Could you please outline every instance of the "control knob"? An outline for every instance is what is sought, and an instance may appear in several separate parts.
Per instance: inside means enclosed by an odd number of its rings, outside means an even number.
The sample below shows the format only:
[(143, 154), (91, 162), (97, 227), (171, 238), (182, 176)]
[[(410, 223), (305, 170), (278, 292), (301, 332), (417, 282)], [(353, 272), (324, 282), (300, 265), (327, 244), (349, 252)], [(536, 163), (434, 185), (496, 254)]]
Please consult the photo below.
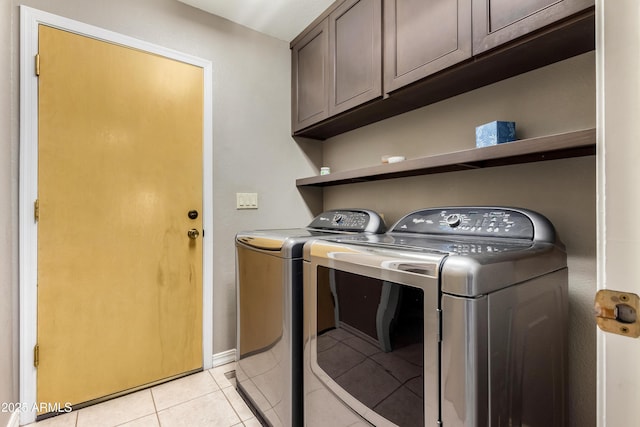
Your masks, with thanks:
[(448, 225), (452, 228), (456, 227), (461, 224), (461, 218), (459, 214), (451, 214), (447, 216), (445, 220)]

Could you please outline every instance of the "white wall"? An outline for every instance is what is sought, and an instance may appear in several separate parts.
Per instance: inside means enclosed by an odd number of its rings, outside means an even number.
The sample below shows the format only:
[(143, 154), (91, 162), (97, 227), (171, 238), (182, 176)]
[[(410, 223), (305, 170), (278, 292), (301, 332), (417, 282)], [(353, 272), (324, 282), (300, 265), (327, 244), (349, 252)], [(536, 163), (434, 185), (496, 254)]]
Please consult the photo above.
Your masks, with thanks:
[[(587, 427), (595, 425), (596, 388), (596, 338), (592, 307), (596, 284), (596, 179), (595, 156), (486, 169), (329, 187), (324, 189), (324, 208), (354, 206), (368, 207), (383, 213), (389, 225), (408, 212), (425, 207), (452, 205), (489, 204), (525, 207), (539, 211), (552, 221), (567, 247), (569, 271), (570, 303), (570, 326), (569, 401), (571, 426)], [(516, 122), (517, 136), (521, 139), (595, 127), (595, 58), (592, 52), (467, 93), (448, 100), (335, 137), (324, 142), (323, 163), (334, 171), (345, 170), (379, 164), (382, 155), (395, 154), (413, 158), (437, 153), (473, 148), (475, 144), (475, 126), (495, 120), (511, 120)]]
[[(0, 402), (18, 402), (17, 357), (18, 343), (17, 220), (19, 75), (19, 3), (209, 60), (213, 62), (214, 230), (206, 230), (206, 237), (214, 239), (214, 258), (206, 261), (214, 264), (214, 354), (235, 348), (235, 269), (234, 234), (243, 229), (269, 228), (306, 225), (312, 216), (310, 211), (321, 207), (317, 197), (305, 200), (295, 186), (295, 179), (316, 173), (322, 149), (318, 144), (297, 144), (290, 136), (290, 53), (288, 43), (264, 35), (173, 0), (119, 0), (101, 1), (69, 0), (0, 0), (0, 86), (0, 189)], [(256, 211), (236, 211), (235, 192), (258, 192), (260, 208)], [(0, 413), (0, 425), (5, 425), (8, 414)]]

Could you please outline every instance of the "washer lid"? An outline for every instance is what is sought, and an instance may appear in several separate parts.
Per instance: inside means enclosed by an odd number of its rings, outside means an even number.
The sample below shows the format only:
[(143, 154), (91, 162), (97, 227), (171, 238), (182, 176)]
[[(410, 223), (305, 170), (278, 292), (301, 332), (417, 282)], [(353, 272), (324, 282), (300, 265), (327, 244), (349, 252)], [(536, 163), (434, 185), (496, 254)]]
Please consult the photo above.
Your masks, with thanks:
[(327, 238), (345, 234), (368, 233), (382, 233), (386, 230), (386, 226), (380, 214), (370, 210), (362, 209), (341, 209), (327, 211), (315, 217), (308, 227), (301, 228), (270, 229), (238, 232), (236, 236), (236, 244), (242, 244), (263, 251), (271, 252), (275, 255), (286, 258), (297, 258), (302, 256), (302, 247), (305, 242), (313, 238)]
[(304, 228), (293, 228), (289, 229), (272, 229), (247, 231), (239, 232), (236, 236), (236, 241), (251, 247), (268, 251), (280, 252), (284, 248), (302, 244), (312, 238), (330, 235), (334, 236), (338, 233), (330, 231), (321, 231)]

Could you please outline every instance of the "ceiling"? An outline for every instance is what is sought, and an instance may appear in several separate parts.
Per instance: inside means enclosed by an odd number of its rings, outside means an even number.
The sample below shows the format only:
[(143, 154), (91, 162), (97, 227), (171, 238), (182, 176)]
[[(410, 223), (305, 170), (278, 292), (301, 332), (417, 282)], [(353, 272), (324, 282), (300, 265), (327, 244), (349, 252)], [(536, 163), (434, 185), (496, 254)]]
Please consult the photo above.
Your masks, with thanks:
[(288, 42), (294, 38), (309, 24), (325, 10), (335, 0), (178, 0), (181, 2), (222, 17), (239, 24), (263, 33)]

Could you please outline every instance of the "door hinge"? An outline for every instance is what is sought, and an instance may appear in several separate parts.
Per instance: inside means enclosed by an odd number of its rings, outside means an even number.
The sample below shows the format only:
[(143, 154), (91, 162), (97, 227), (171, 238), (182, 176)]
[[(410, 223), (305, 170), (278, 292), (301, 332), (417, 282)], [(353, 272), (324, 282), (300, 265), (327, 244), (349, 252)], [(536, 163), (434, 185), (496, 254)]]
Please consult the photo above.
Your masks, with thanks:
[(39, 220), (39, 199), (36, 199), (34, 202), (34, 218), (35, 222), (38, 222)]
[(36, 368), (39, 366), (39, 345), (36, 344), (34, 347), (34, 359), (33, 363)]
[(35, 55), (35, 75), (38, 76), (40, 75), (40, 57), (39, 53)]

